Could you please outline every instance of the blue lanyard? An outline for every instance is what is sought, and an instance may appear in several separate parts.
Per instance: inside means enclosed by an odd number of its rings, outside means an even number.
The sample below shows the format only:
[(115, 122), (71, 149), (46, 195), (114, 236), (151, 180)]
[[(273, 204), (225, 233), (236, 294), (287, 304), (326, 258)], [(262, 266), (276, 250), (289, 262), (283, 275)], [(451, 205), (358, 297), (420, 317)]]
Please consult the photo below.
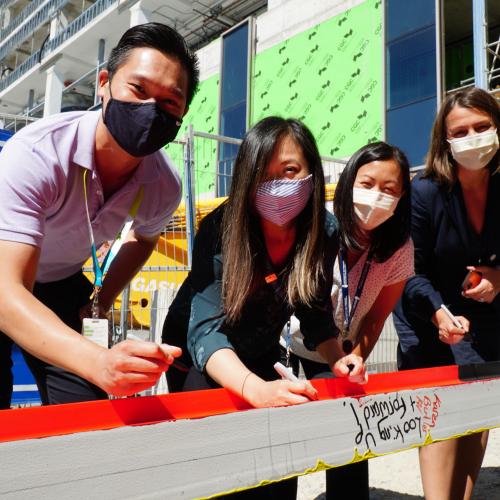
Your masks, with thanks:
[(363, 291), (368, 273), (371, 265), (373, 252), (370, 250), (362, 270), (351, 308), (349, 308), (349, 296), (348, 273), (347, 258), (344, 249), (339, 249), (339, 263), (341, 278), (341, 285), (342, 297), (344, 320), (343, 324), (344, 330), (344, 336), (347, 336), (349, 330)]
[[(83, 173), (83, 187), (86, 213), (87, 217), (87, 221), (91, 243), (91, 250), (93, 265), (94, 277), (94, 287), (97, 291), (102, 287), (104, 271), (106, 267), (108, 260), (112, 253), (111, 250), (116, 240), (121, 237), (121, 233), (126, 224), (124, 223), (116, 235), (101, 265), (99, 264), (92, 226), (88, 206), (88, 201), (86, 183), (86, 177), (88, 170), (84, 168)], [(142, 200), (143, 192), (143, 187), (141, 186), (128, 212), (128, 213), (134, 219)]]

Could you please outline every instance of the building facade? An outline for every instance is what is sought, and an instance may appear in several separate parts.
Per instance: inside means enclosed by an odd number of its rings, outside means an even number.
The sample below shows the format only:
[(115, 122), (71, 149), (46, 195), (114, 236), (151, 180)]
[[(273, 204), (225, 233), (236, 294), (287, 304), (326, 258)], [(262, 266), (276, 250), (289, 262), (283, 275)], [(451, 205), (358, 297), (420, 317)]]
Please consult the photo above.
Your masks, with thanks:
[[(343, 159), (367, 142), (385, 139), (404, 148), (414, 165), (422, 164), (427, 147), (430, 127), (438, 104), (445, 92), (474, 83), (496, 93), (500, 84), (499, 36), (500, 32), (500, 3), (495, 0), (332, 0), (213, 0), (205, 2), (172, 0), (0, 0), (0, 113), (36, 117), (66, 110), (85, 109), (100, 106), (95, 90), (98, 69), (104, 66), (111, 49), (128, 26), (151, 20), (174, 25), (199, 52), (201, 74), (200, 89), (185, 120), (185, 129), (190, 123), (196, 131), (240, 138), (251, 124), (270, 114), (300, 118), (312, 129), (323, 155)], [(213, 181), (213, 175), (229, 175), (236, 146), (220, 145), (217, 154), (217, 165), (207, 165), (207, 175), (201, 177), (201, 192), (225, 195), (226, 187)], [(13, 128), (6, 117), (3, 128)]]

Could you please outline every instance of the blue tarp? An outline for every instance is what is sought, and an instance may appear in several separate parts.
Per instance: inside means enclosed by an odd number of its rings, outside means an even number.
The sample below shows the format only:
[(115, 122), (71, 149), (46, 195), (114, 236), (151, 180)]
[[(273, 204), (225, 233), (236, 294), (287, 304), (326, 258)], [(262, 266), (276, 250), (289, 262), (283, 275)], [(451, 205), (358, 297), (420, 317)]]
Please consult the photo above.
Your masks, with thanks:
[(12, 406), (40, 404), (40, 399), (36, 384), (32, 374), (25, 362), (21, 352), (18, 347), (14, 345), (12, 354), (14, 383), (14, 390), (12, 398)]
[(7, 140), (11, 137), (12, 137), (13, 133), (12, 131), (8, 131), (6, 130), (0, 129), (0, 151), (2, 150), (3, 146)]

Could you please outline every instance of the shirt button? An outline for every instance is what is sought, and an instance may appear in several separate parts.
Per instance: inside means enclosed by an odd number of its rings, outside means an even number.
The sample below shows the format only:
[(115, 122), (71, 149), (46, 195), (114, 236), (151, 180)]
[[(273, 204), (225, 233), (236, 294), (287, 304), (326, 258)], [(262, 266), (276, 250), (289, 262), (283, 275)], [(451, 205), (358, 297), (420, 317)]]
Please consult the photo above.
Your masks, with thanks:
[(97, 195), (101, 196), (102, 195), (102, 191), (100, 190), (98, 190), (96, 191)]

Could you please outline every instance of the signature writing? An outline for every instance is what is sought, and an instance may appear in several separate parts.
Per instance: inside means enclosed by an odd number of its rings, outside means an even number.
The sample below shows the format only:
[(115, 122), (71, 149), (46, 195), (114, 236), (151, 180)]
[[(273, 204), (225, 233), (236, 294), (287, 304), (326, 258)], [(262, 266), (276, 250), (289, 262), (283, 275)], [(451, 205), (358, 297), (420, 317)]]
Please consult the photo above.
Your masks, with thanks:
[(432, 398), (426, 395), (422, 397), (418, 396), (416, 398), (416, 407), (420, 414), (422, 418), (422, 428), (423, 432), (426, 432), (435, 426), (439, 415), (439, 410), (441, 405), (441, 401), (437, 394), (433, 394)]
[(367, 448), (376, 447), (380, 442), (397, 441), (404, 443), (410, 433), (413, 437), (416, 433), (420, 439), (423, 433), (431, 426), (435, 426), (438, 416), (441, 402), (437, 395), (420, 397), (415, 397), (411, 394), (393, 394), (371, 398), (363, 398), (357, 402), (344, 402), (350, 406), (354, 416), (358, 431), (355, 437), (355, 444), (359, 446), (362, 442)]

